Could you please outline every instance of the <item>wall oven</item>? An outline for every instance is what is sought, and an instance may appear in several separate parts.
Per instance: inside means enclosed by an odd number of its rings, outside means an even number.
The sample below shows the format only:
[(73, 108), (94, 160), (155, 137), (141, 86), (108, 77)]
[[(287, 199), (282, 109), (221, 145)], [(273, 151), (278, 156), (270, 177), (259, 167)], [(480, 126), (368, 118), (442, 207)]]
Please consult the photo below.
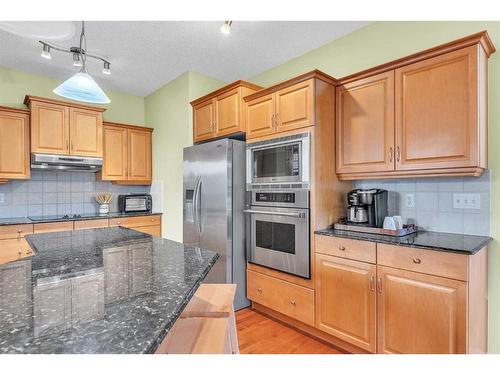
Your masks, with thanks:
[(290, 190), (267, 191), (261, 190), (251, 191), (251, 201), (244, 212), (247, 214), (247, 257), (249, 262), (285, 272), (305, 278), (310, 278), (310, 234), (309, 193), (308, 189), (288, 189)]
[(261, 184), (270, 184), (274, 186), (285, 183), (294, 183), (294, 187), (307, 188), (309, 187), (310, 174), (309, 170), (310, 160), (310, 137), (309, 133), (304, 133), (258, 142), (247, 144), (247, 190), (259, 188)]

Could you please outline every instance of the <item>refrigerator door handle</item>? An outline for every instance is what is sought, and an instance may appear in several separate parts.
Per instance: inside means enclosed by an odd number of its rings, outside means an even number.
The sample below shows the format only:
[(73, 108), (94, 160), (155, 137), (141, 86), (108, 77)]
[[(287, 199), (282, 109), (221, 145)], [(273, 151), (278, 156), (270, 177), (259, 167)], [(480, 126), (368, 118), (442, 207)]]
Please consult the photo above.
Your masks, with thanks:
[(202, 201), (201, 197), (202, 181), (201, 177), (200, 177), (198, 186), (197, 203), (197, 209), (198, 223), (199, 233), (201, 234), (203, 230), (202, 229), (202, 213), (201, 215), (202, 209)]
[(201, 177), (197, 177), (194, 190), (193, 203), (193, 214), (195, 222), (199, 231), (200, 226), (199, 221), (200, 223), (200, 218), (198, 214), (198, 199), (199, 189), (199, 185), (201, 181)]

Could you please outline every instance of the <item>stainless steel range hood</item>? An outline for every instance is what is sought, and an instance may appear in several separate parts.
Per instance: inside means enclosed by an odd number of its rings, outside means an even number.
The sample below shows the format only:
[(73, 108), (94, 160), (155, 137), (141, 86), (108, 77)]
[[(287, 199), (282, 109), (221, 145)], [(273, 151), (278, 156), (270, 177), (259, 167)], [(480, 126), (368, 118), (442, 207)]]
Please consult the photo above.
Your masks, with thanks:
[(31, 169), (47, 170), (68, 171), (90, 172), (94, 173), (100, 171), (102, 168), (103, 159), (95, 157), (76, 156), (33, 153), (31, 156)]

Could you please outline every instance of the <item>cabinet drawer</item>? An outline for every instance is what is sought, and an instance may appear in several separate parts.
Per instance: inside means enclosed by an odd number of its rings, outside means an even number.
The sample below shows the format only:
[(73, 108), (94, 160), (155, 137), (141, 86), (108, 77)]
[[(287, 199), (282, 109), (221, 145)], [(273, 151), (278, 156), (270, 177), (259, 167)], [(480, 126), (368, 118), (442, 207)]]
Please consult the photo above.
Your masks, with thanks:
[(155, 226), (147, 226), (135, 227), (131, 227), (131, 229), (141, 232), (149, 234), (153, 236), (160, 237), (161, 237), (161, 226), (159, 225)]
[(31, 224), (22, 224), (20, 225), (10, 225), (0, 226), (0, 239), (9, 239), (23, 237), (27, 234), (32, 234), (33, 232), (33, 225)]
[(117, 218), (109, 219), (109, 226), (111, 227), (116, 226), (131, 227), (154, 226), (161, 224), (161, 215), (153, 215), (149, 216), (141, 216), (131, 217)]
[(376, 247), (375, 243), (371, 242), (348, 239), (322, 235), (315, 235), (315, 252), (318, 253), (356, 260), (376, 264)]
[(0, 241), (0, 265), (10, 262), (20, 260), (24, 258), (33, 256), (34, 253), (31, 247), (28, 243), (24, 238), (8, 239)]
[(467, 281), (467, 256), (465, 255), (428, 250), (381, 244), (377, 244), (378, 264), (386, 266), (408, 270), (427, 274)]
[(74, 224), (74, 230), (88, 229), (97, 228), (101, 228), (108, 227), (108, 219), (99, 219), (95, 220), (87, 220), (75, 221)]
[(34, 233), (58, 232), (65, 231), (72, 231), (73, 229), (73, 222), (71, 221), (69, 222), (62, 222), (48, 223), (44, 223), (34, 224)]
[(255, 272), (247, 270), (247, 294), (249, 299), (257, 303), (310, 325), (314, 327), (314, 292), (313, 290), (302, 287)]

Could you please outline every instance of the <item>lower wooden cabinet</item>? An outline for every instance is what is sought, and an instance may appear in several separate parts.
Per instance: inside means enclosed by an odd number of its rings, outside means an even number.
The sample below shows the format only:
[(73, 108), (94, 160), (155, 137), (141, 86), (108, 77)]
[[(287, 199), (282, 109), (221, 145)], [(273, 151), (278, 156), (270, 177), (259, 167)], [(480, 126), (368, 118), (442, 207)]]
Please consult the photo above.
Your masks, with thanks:
[(303, 287), (253, 271), (247, 270), (247, 297), (254, 302), (272, 309), (297, 320), (313, 326), (314, 324), (314, 291), (310, 289)]
[(372, 353), (376, 353), (376, 293), (375, 289), (376, 269), (375, 265), (327, 255), (316, 254), (315, 258), (316, 264), (316, 328)]
[(467, 282), (427, 275), (378, 265), (378, 328), (379, 332), (378, 353), (446, 354), (466, 353)]
[(154, 236), (161, 237), (162, 233), (161, 228), (161, 215), (152, 215), (148, 216), (143, 216), (120, 218), (114, 218), (109, 220), (109, 227), (120, 226), (132, 229), (149, 234)]

